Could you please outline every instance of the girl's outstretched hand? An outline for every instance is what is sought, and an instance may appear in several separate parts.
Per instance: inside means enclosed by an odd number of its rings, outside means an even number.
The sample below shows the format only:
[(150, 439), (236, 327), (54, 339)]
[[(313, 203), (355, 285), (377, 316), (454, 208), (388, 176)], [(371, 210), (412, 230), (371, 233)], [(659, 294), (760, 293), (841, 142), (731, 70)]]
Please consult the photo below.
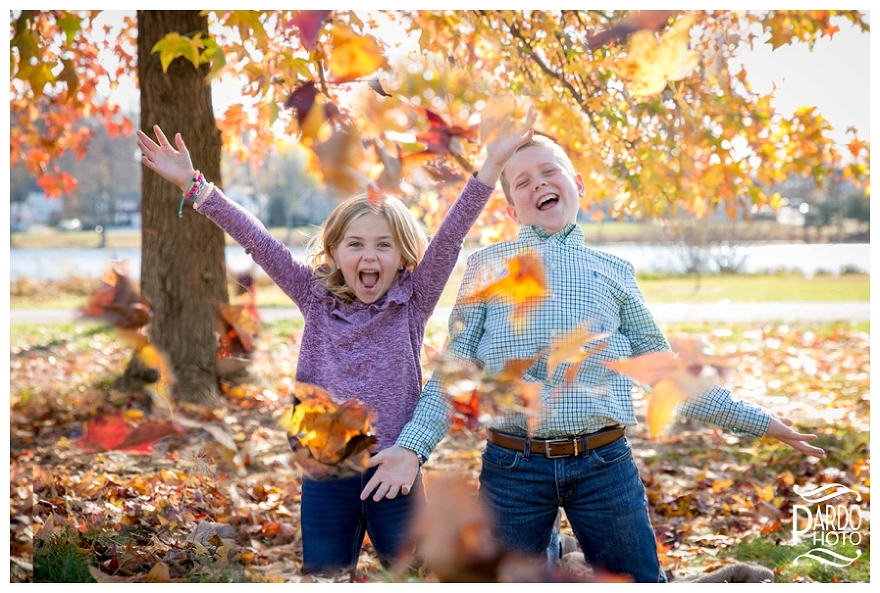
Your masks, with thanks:
[(497, 182), (506, 163), (511, 158), (518, 148), (530, 140), (534, 132), (532, 128), (536, 121), (537, 115), (534, 105), (530, 105), (526, 115), (522, 122), (513, 121), (505, 122), (495, 138), (486, 146), (487, 154), (486, 159), (476, 177), (488, 185), (493, 185)]
[(172, 146), (158, 125), (154, 125), (153, 129), (160, 144), (157, 144), (140, 130), (137, 130), (137, 145), (142, 154), (142, 161), (144, 165), (164, 178), (178, 186), (184, 192), (194, 178), (194, 170), (190, 156), (180, 133), (175, 134), (175, 142), (177, 149)]

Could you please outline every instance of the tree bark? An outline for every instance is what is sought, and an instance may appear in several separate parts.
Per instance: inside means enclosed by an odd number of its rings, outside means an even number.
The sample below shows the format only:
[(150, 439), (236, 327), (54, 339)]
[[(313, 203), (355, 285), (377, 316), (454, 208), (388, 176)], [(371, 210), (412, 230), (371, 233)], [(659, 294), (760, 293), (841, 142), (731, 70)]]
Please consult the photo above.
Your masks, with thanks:
[[(221, 229), (193, 210), (190, 203), (185, 204), (182, 219), (177, 216), (181, 196), (178, 188), (143, 166), (142, 187), (142, 254), (141, 285), (144, 296), (150, 301), (153, 315), (149, 328), (150, 340), (167, 358), (175, 374), (173, 392), (179, 400), (207, 404), (216, 403), (219, 394), (216, 367), (217, 339), (215, 333), (216, 306), (228, 304), (225, 261), (225, 237)], [(221, 137), (214, 118), (210, 85), (206, 80), (208, 65), (197, 68), (184, 58), (176, 58), (163, 73), (158, 53), (152, 53), (153, 45), (167, 34), (174, 32), (188, 36), (198, 33), (207, 36), (207, 18), (196, 11), (138, 11), (138, 74), (140, 86), (141, 129), (154, 139), (153, 125), (158, 124), (173, 145), (175, 133), (181, 133), (196, 167), (211, 181), (220, 186)]]

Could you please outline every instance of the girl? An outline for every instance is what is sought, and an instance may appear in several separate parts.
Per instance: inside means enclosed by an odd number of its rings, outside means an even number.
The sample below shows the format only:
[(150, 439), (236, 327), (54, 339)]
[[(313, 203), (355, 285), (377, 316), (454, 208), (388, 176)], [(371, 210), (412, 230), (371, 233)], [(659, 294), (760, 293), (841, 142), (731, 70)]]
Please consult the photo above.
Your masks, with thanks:
[[(457, 261), (464, 238), (489, 199), (505, 162), (519, 146), (531, 139), (536, 113), (531, 106), (522, 124), (512, 125), (487, 146), (487, 159), (478, 173), (469, 180), (430, 243), (416, 220), (400, 200), (387, 194), (372, 200), (364, 194), (355, 195), (337, 206), (324, 224), (311, 267), (293, 259), (285, 244), (274, 238), (256, 218), (230, 200), (195, 170), (180, 133), (175, 135), (175, 150), (157, 125), (153, 127), (158, 144), (139, 129), (137, 142), (145, 166), (181, 188), (196, 210), (212, 220), (242, 246), (283, 291), (297, 304), (305, 320), (295, 380), (323, 387), (338, 403), (357, 397), (374, 410), (377, 452), (391, 448), (416, 406), (422, 387), (420, 356), (425, 326)], [(413, 475), (392, 471), (393, 464), (381, 463), (359, 476), (315, 481), (304, 476), (301, 501), (301, 524), (304, 574), (355, 568), (366, 531), (381, 561), (387, 566), (398, 554), (406, 533), (406, 522), (419, 499), (424, 499), (420, 471)], [(361, 501), (361, 492), (375, 490), (374, 499)]]

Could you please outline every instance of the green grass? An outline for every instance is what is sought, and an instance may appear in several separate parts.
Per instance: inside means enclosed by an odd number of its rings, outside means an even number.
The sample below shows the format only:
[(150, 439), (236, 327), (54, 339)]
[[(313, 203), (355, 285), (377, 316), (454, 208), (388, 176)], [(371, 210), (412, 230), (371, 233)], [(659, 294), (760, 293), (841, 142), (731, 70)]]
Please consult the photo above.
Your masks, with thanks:
[[(769, 274), (765, 275), (726, 275), (702, 277), (698, 283), (692, 277), (647, 277), (639, 279), (639, 285), (648, 303), (684, 302), (709, 303), (725, 300), (732, 302), (815, 301), (845, 302), (870, 300), (870, 276), (866, 274), (818, 275), (811, 278), (795, 274)], [(10, 309), (29, 309), (42, 308), (75, 309), (85, 305), (92, 291), (97, 288), (97, 281), (91, 282), (66, 280), (67, 285), (44, 282), (35, 283), (25, 279), (11, 282)], [(261, 307), (292, 307), (292, 301), (267, 278), (262, 277), (257, 292), (257, 304)], [(440, 299), (439, 305), (451, 306), (454, 302), (463, 276), (463, 269), (460, 265), (454, 271)]]
[(857, 555), (857, 550), (861, 551), (860, 558), (848, 566), (842, 567), (831, 566), (809, 558), (797, 558), (813, 549), (812, 541), (803, 541), (796, 545), (791, 544), (790, 534), (785, 535), (783, 540), (778, 533), (746, 541), (725, 553), (740, 561), (757, 563), (772, 569), (777, 573), (776, 582), (799, 582), (805, 577), (812, 581), (825, 583), (840, 582), (870, 582), (870, 547), (863, 536), (861, 545), (857, 547), (848, 543), (826, 547), (837, 553), (851, 558)]
[(34, 553), (33, 562), (35, 583), (94, 583), (95, 579), (91, 575), (89, 571), (89, 557), (87, 552), (80, 549), (74, 542), (74, 538), (67, 532), (60, 532), (46, 539), (37, 539), (34, 543)]

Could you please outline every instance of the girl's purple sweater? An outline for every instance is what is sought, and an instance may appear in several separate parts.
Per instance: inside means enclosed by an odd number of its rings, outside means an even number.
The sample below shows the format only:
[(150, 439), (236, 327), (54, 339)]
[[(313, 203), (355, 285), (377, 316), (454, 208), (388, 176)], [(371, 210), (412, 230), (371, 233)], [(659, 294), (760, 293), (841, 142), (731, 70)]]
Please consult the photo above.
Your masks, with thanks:
[(327, 291), (318, 281), (311, 267), (295, 259), (285, 245), (270, 234), (258, 219), (232, 201), (216, 188), (195, 204), (195, 208), (229, 234), (298, 306), (305, 320), (295, 380), (321, 386), (339, 403), (356, 397), (374, 409), (378, 451), (392, 446), (404, 426), (411, 418), (422, 389), (420, 356), (426, 324), (457, 261), (464, 239), (487, 202), (494, 188), (482, 183), (472, 176), (430, 242), (423, 259), (412, 271), (402, 270), (385, 295), (374, 303), (344, 302)]

